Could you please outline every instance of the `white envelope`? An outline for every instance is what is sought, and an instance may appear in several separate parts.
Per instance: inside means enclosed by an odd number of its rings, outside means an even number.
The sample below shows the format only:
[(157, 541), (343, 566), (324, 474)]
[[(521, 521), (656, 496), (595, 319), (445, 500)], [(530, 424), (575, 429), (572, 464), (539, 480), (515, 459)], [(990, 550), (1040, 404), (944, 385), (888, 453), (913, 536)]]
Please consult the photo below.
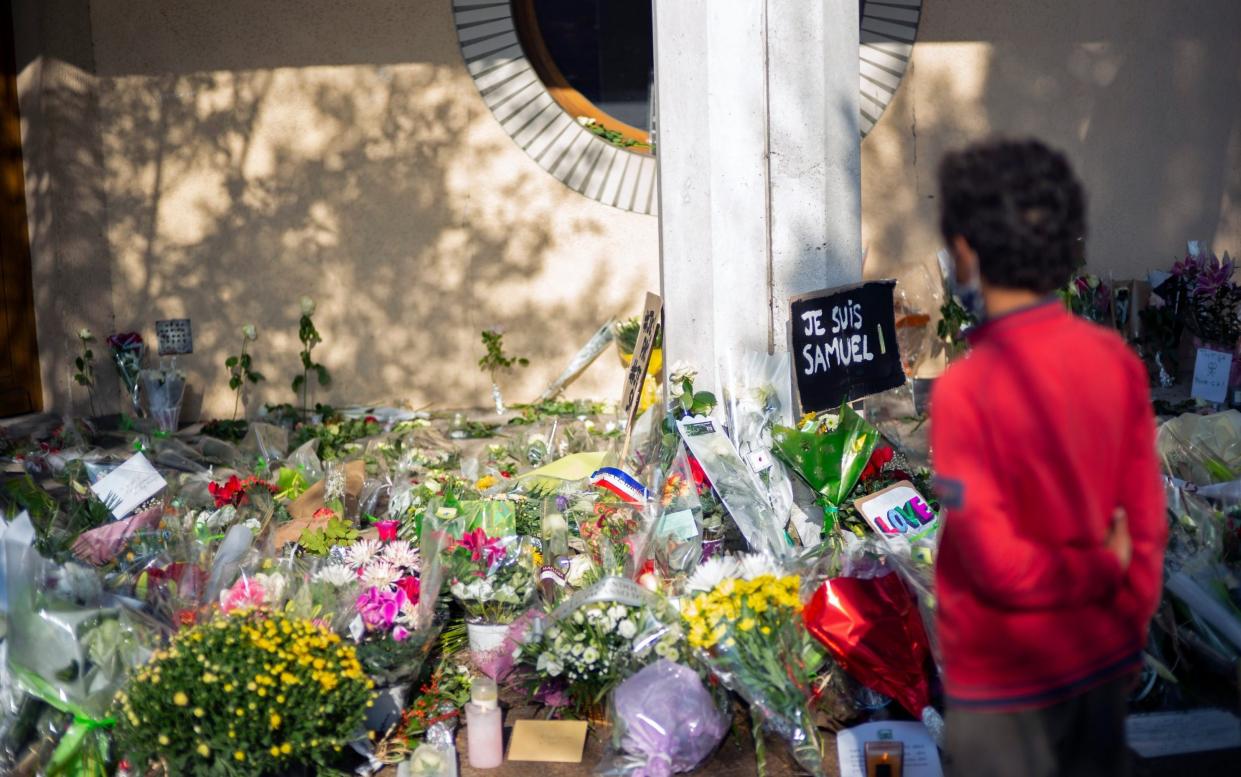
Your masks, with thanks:
[(91, 486), (92, 490), (100, 500), (110, 507), (114, 517), (121, 519), (166, 487), (166, 482), (140, 451), (110, 473)]

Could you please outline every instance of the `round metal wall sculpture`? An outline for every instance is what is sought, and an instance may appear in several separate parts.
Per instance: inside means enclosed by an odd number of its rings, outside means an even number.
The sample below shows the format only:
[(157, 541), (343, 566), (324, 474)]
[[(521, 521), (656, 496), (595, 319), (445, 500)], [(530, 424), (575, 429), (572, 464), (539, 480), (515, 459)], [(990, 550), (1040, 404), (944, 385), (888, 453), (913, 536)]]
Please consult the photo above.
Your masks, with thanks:
[[(655, 158), (648, 151), (620, 146), (582, 126), (548, 87), (546, 63), (540, 68), (523, 46), (517, 17), (533, 0), (453, 0), (454, 19), (465, 64), (489, 109), (514, 141), (547, 171), (570, 188), (604, 204), (643, 214), (656, 214), (657, 206)], [(862, 0), (860, 7), (860, 127), (863, 138), (874, 127), (897, 90), (911, 56), (921, 12), (922, 0)]]

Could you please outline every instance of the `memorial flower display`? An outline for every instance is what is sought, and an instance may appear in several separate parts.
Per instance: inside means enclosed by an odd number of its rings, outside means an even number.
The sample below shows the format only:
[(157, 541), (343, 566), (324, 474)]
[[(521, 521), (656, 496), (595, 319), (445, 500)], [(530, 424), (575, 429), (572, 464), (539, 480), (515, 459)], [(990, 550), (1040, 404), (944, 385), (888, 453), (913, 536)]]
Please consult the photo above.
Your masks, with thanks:
[(171, 774), (202, 775), (275, 773), (293, 765), (324, 766), (345, 746), (363, 721), (373, 685), (366, 676), (352, 648), (323, 626), (271, 612), (241, 610), (180, 632), (168, 648), (157, 651), (116, 697), (116, 738), (119, 751), (142, 770), (148, 764), (161, 762)]

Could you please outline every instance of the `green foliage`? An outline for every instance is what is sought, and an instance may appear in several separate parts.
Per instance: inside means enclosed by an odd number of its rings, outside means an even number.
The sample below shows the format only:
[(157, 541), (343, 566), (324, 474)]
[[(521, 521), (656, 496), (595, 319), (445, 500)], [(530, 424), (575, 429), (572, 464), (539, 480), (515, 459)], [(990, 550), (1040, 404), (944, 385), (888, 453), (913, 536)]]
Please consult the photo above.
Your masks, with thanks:
[(947, 301), (940, 308), (941, 318), (937, 326), (937, 333), (940, 339), (945, 342), (951, 357), (965, 350), (966, 344), (963, 338), (963, 333), (970, 327), (978, 323), (975, 316), (961, 305), (957, 298), (949, 293), (945, 296)]
[(305, 424), (297, 428), (291, 440), (292, 449), (296, 449), (311, 439), (319, 439), (318, 457), (323, 461), (335, 460), (348, 452), (351, 445), (359, 439), (380, 434), (383, 430), (383, 426), (373, 419), (344, 419), (337, 416), (331, 420), (327, 420), (336, 414), (328, 407), (328, 413), (323, 424)]
[(647, 142), (628, 137), (619, 131), (610, 129), (596, 120), (584, 117), (578, 120), (587, 130), (615, 146), (622, 148), (638, 148), (654, 150), (654, 146)]
[(314, 373), (320, 387), (329, 387), (331, 382), (330, 373), (324, 365), (313, 360), (312, 354), (314, 347), (322, 342), (322, 338), (314, 324), (310, 312), (304, 312), (299, 321), (299, 340), (303, 344), (299, 355), (303, 373), (294, 378), (291, 385), (294, 393), (301, 395), (303, 417), (309, 416), (310, 400), (310, 374)]
[(244, 334), (240, 354), (235, 356), (229, 356), (224, 363), (230, 374), (229, 387), (236, 393), (233, 417), (235, 421), (243, 387), (246, 383), (255, 384), (266, 379), (262, 374), (252, 369), (252, 361), (251, 356), (247, 351), (248, 345), (251, 338)]
[(535, 423), (550, 418), (574, 418), (582, 416), (597, 416), (605, 413), (605, 403), (587, 400), (574, 400), (552, 399), (533, 404), (525, 404), (511, 405), (512, 409), (520, 411), (521, 415), (513, 419), (508, 423), (518, 425)]
[(529, 360), (523, 357), (511, 357), (505, 354), (503, 348), (503, 334), (496, 330), (489, 329), (481, 332), (481, 339), (487, 353), (479, 360), (479, 368), (492, 376), (493, 380), (497, 373), (510, 371), (515, 366), (525, 367), (529, 365)]
[[(613, 325), (613, 336), (621, 353), (632, 354), (636, 348), (636, 344), (641, 324), (640, 317), (636, 316), (620, 321)], [(662, 328), (658, 328), (653, 346), (653, 348), (662, 348)]]
[(317, 556), (326, 556), (333, 547), (348, 545), (357, 540), (360, 535), (356, 529), (345, 521), (338, 517), (332, 517), (322, 528), (316, 529), (307, 528), (303, 531), (298, 540), (298, 545), (307, 553)]
[(245, 438), (249, 427), (249, 422), (245, 420), (231, 420), (217, 419), (206, 423), (203, 428), (203, 434), (214, 438), (231, 442), (238, 442)]

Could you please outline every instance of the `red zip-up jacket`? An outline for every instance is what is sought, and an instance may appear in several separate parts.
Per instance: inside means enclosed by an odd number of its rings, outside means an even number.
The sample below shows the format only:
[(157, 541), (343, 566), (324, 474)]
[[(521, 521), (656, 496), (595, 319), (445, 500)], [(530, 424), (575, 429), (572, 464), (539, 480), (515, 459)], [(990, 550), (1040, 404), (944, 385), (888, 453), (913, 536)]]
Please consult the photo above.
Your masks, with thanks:
[[(1145, 368), (1117, 334), (1069, 314), (1058, 302), (1050, 302), (991, 320), (970, 333), (971, 351), (936, 382), (931, 405), (931, 447), (937, 487), (945, 511), (936, 562), (937, 620), (948, 703), (962, 709), (1009, 711), (1048, 706), (1139, 668), (1149, 622), (1160, 599), (1167, 521)], [(1134, 554), (1127, 571), (1104, 545), (1117, 506), (1127, 513)]]

